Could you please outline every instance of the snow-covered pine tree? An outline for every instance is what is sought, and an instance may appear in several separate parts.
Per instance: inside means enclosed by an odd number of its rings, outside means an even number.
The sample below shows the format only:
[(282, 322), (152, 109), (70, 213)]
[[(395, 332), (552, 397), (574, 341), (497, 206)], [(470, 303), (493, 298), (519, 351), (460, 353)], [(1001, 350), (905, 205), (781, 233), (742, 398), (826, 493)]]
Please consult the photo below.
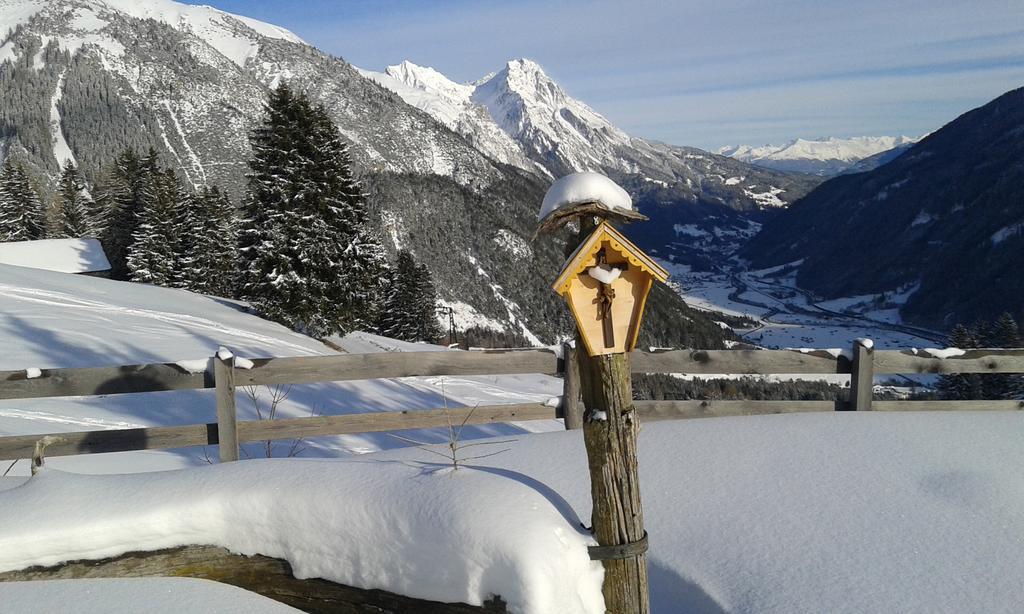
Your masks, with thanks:
[(411, 253), (405, 250), (399, 250), (395, 265), (390, 272), (386, 292), (379, 314), (378, 331), (385, 336), (406, 341), (417, 341), (417, 328), (414, 315), (419, 298), (416, 294), (416, 264)]
[(62, 170), (57, 192), (55, 205), (56, 215), (54, 227), (54, 236), (63, 238), (96, 237), (98, 228), (90, 217), (94, 207), (92, 200), (87, 193), (85, 184), (75, 164), (68, 160)]
[(391, 271), (385, 299), (382, 305), (378, 327), (380, 334), (405, 341), (422, 341), (435, 342), (442, 336), (437, 320), (436, 307), (436, 293), (429, 270), (425, 265), (416, 262), (411, 253), (405, 250), (399, 250), (395, 267)]
[[(982, 377), (978, 374), (948, 374), (940, 376), (937, 387), (941, 398), (948, 400), (974, 400), (983, 398)], [(949, 340), (949, 346), (962, 349), (975, 348), (979, 346), (975, 333), (962, 324), (957, 324), (952, 331)]]
[[(148, 166), (132, 150), (124, 150), (102, 176), (102, 182), (98, 181), (95, 193), (96, 201), (104, 204), (106, 223), (100, 238), (111, 266), (111, 278), (125, 280), (130, 279), (130, 272), (127, 265), (128, 251), (139, 222), (139, 213), (142, 206), (142, 192), (146, 174), (144, 170)], [(147, 160), (152, 160), (155, 165), (156, 151), (150, 150)]]
[(237, 269), (237, 227), (235, 211), (227, 195), (216, 186), (209, 187), (204, 186), (198, 194), (188, 201), (190, 206), (180, 207), (179, 220), (181, 238), (178, 271), (179, 276), (176, 285), (196, 292), (221, 296), (233, 296)]
[(42, 202), (21, 163), (9, 155), (0, 168), (0, 242), (42, 239), (46, 236), (46, 217)]
[(416, 305), (417, 339), (433, 343), (441, 339), (442, 333), (437, 316), (437, 294), (430, 271), (424, 263), (416, 263)]
[(262, 315), (316, 337), (363, 327), (371, 323), (385, 265), (382, 249), (367, 227), (364, 197), (353, 176), (346, 145), (338, 129), (322, 107), (313, 105), (304, 94), (294, 92), (284, 83), (270, 93), (264, 121), (250, 136), (253, 157), (249, 162), (245, 216), (240, 237), (241, 273), (241, 293)]
[(178, 274), (180, 247), (180, 208), (189, 206), (187, 202), (182, 202), (189, 197), (181, 188), (172, 169), (160, 170), (154, 157), (146, 161), (145, 179), (141, 187), (141, 207), (135, 232), (128, 250), (127, 261), (131, 281), (164, 286), (172, 285)]

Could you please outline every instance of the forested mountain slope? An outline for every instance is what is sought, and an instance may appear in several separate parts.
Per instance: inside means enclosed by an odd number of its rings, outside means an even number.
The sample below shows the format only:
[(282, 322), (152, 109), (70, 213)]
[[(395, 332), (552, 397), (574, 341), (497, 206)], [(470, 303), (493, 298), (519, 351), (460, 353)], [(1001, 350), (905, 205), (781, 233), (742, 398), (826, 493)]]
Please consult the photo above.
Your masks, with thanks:
[(908, 321), (944, 328), (977, 318), (994, 319), (1004, 310), (1019, 315), (1024, 296), (1024, 178), (1024, 88), (1017, 89), (963, 115), (927, 137), (894, 160), (870, 172), (841, 176), (826, 182), (772, 221), (739, 254), (760, 268), (801, 260), (797, 284), (827, 298), (874, 293), (919, 284), (901, 311)]

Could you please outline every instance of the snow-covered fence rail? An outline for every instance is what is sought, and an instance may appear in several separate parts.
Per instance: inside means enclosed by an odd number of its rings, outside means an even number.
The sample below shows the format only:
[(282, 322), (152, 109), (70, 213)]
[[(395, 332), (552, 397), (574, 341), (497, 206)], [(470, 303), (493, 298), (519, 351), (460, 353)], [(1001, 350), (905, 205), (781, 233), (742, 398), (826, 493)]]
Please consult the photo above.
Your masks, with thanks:
[[(452, 422), (479, 424), (564, 417), (568, 428), (580, 426), (577, 373), (551, 350), (389, 353), (252, 359), (200, 370), (187, 363), (174, 363), (0, 372), (0, 399), (106, 395), (211, 388), (217, 387), (216, 373), (222, 373), (216, 423), (51, 434), (60, 439), (46, 448), (47, 456), (184, 447), (225, 443), (221, 453), (227, 460), (239, 442), (443, 427)], [(826, 350), (679, 350), (632, 353), (631, 370), (635, 373), (736, 374), (851, 374), (851, 401), (672, 400), (635, 402), (642, 420), (857, 409), (892, 411), (935, 410), (1003, 410), (1024, 408), (1022, 401), (874, 401), (871, 394), (872, 375), (907, 373), (1024, 373), (1024, 349), (940, 350), (873, 350), (869, 343), (857, 343), (852, 351)], [(565, 371), (565, 402), (560, 410), (539, 403), (424, 410), (396, 411), (286, 419), (238, 422), (229, 405), (233, 395), (226, 377), (233, 379), (233, 386), (292, 384), (432, 375), (561, 374)], [(0, 459), (31, 458), (36, 442), (47, 434), (0, 437)]]

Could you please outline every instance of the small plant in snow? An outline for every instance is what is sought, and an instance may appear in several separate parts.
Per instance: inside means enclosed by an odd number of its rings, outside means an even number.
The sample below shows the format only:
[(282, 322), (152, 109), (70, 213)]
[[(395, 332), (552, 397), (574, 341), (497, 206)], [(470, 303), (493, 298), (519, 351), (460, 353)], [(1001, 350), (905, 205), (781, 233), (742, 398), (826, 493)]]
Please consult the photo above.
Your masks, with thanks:
[[(251, 386), (241, 388), (252, 404), (259, 420), (272, 420), (276, 419), (277, 410), (281, 403), (288, 398), (292, 385), (278, 385), (276, 386), (264, 386), (270, 391), (269, 406), (264, 405), (259, 386)], [(292, 441), (285, 456), (289, 458), (297, 456), (306, 449), (302, 445), (304, 438), (298, 438)], [(264, 445), (266, 458), (273, 458), (275, 447), (274, 440), (265, 440)], [(315, 407), (310, 413), (310, 417), (317, 415), (317, 411)]]
[(457, 427), (452, 422), (444, 386), (444, 379), (440, 378), (440, 384), (445, 414), (447, 419), (448, 433), (447, 451), (439, 451), (429, 446), (436, 445), (391, 433), (389, 435), (398, 439), (420, 446), (422, 450), (442, 457), (451, 463), (453, 469), (457, 470), (460, 463), (490, 457), (508, 451), (508, 448), (484, 454), (472, 456), (460, 456), (461, 452), (468, 448), (482, 446), (507, 444), (518, 441), (514, 439), (497, 441), (484, 441), (465, 444), (461, 442), (461, 433), (479, 405), (474, 405)]

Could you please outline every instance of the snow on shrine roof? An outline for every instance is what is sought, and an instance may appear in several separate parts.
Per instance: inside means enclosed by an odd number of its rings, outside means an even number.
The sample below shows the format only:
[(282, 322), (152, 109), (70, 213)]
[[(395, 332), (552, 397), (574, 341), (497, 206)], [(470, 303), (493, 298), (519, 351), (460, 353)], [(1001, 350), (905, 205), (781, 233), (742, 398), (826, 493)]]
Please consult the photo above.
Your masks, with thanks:
[(558, 210), (586, 203), (597, 203), (610, 210), (620, 209), (627, 211), (633, 211), (632, 200), (628, 193), (613, 181), (600, 173), (590, 172), (580, 172), (565, 176), (557, 180), (548, 190), (543, 200), (538, 220), (542, 220)]
[(585, 269), (591, 265), (591, 257), (600, 249), (605, 241), (609, 242), (611, 247), (626, 257), (629, 262), (649, 273), (660, 282), (666, 282), (669, 273), (655, 261), (632, 243), (614, 227), (606, 222), (602, 222), (587, 239), (580, 244), (568, 259), (552, 287), (559, 295), (564, 295), (568, 290), (571, 280)]
[(10, 265), (68, 273), (83, 273), (109, 270), (111, 267), (99, 241), (93, 238), (73, 238), (69, 239), (53, 239), (11, 242), (0, 242), (0, 264)]

